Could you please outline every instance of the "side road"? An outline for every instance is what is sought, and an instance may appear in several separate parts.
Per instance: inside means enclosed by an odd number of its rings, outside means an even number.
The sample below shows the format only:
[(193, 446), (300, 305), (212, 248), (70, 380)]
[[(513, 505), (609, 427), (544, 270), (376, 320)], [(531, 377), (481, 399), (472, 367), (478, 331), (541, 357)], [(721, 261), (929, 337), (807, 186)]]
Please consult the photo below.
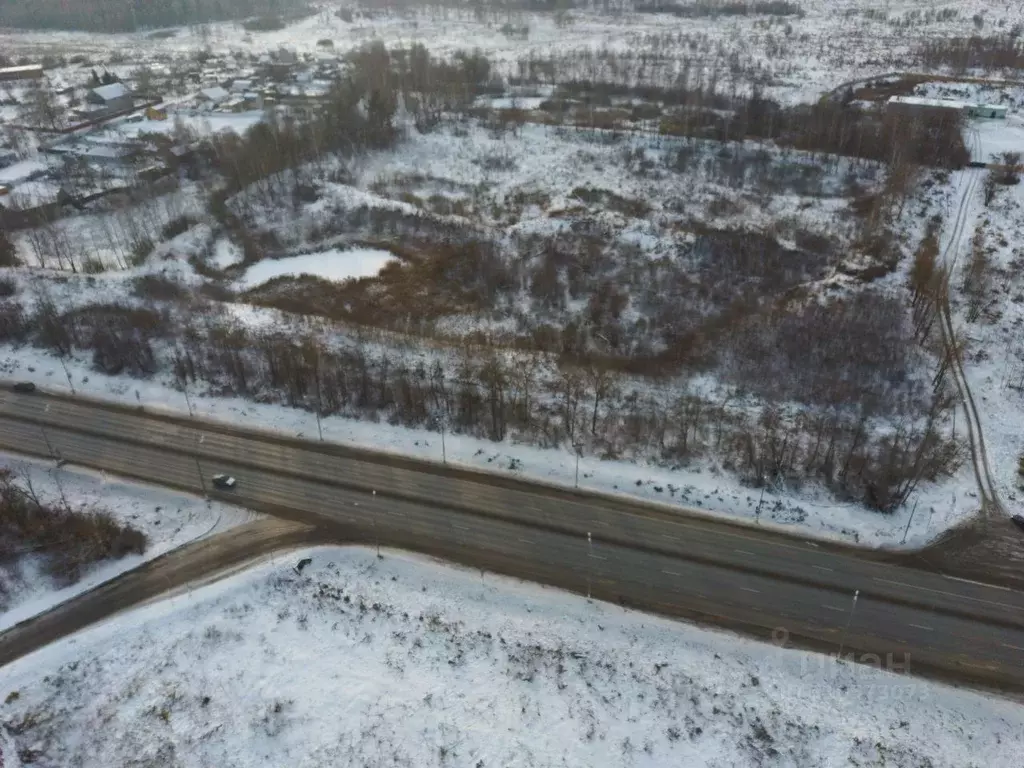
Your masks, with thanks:
[(25, 655), (125, 610), (185, 588), (196, 587), (227, 575), (271, 553), (312, 545), (326, 543), (324, 533), (310, 526), (286, 520), (267, 518), (194, 542), (160, 556), (81, 595), (17, 625), (0, 635), (0, 667)]

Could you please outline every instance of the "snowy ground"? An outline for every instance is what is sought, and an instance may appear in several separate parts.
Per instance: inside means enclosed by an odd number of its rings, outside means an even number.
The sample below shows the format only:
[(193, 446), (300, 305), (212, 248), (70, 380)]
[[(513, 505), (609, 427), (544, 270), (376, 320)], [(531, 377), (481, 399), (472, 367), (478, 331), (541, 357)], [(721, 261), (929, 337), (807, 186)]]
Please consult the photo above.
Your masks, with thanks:
[(11, 589), (11, 598), (6, 610), (0, 610), (0, 631), (22, 621), (168, 551), (198, 538), (222, 531), (255, 518), (254, 512), (154, 487), (125, 482), (105, 475), (67, 467), (56, 470), (53, 464), (0, 453), (0, 467), (11, 469), (21, 478), (21, 486), (28, 480), (43, 501), (60, 501), (62, 494), (73, 509), (101, 509), (109, 512), (118, 520), (144, 532), (150, 541), (145, 554), (98, 564), (87, 572), (76, 584), (60, 589), (53, 588), (45, 575), (39, 572), (36, 562), (30, 557), (20, 558), (17, 573), (0, 570), (0, 577)]
[(122, 121), (111, 127), (106, 133), (119, 135), (126, 138), (134, 138), (147, 133), (165, 134), (176, 130), (179, 124), (201, 136), (227, 131), (241, 134), (266, 117), (261, 111), (226, 114), (197, 112), (190, 110), (170, 111), (167, 120), (145, 120), (134, 122)]
[[(772, 646), (639, 614), (546, 589), (385, 551), (382, 561), (365, 549), (320, 548), (267, 563), (217, 584), (133, 611), (7, 666), (0, 673), (0, 720), (37, 766), (308, 766), (337, 765), (418, 766), (781, 766), (850, 765), (1011, 768), (1024, 752), (1024, 707), (865, 666), (837, 664), (833, 658)], [(291, 567), (305, 555), (313, 561), (300, 576)]]
[[(1024, 233), (1024, 183), (1000, 188), (990, 207), (984, 207), (981, 184), (971, 198), (967, 223), (958, 262), (958, 269), (951, 284), (953, 295), (954, 325), (966, 343), (965, 372), (981, 417), (990, 463), (1000, 494), (1011, 514), (1024, 513), (1024, 496), (1021, 477), (1018, 473), (1018, 459), (1024, 452), (1021, 426), (1024, 422), (1024, 353), (1020, 332), (1024, 317), (1024, 281), (1021, 277), (1024, 255), (1021, 244)], [(986, 307), (978, 320), (969, 321), (966, 316), (966, 302), (962, 296), (963, 270), (969, 260), (972, 237), (980, 224), (986, 246), (992, 249), (993, 284)]]

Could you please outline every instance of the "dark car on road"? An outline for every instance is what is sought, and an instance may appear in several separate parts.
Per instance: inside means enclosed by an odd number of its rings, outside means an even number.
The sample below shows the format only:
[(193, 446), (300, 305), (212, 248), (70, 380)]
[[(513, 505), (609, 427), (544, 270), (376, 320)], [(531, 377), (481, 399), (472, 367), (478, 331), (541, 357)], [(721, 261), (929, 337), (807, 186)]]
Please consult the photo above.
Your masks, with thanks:
[(1020, 528), (1024, 531), (1024, 515), (1018, 515), (1020, 514), (1011, 516), (1012, 522), (1016, 524)]
[(14, 392), (25, 394), (33, 393), (36, 388), (35, 384), (31, 382), (16, 382), (12, 388)]
[(212, 483), (217, 489), (224, 490), (233, 490), (236, 486), (237, 482), (235, 478), (232, 476), (224, 474), (217, 474), (212, 477)]

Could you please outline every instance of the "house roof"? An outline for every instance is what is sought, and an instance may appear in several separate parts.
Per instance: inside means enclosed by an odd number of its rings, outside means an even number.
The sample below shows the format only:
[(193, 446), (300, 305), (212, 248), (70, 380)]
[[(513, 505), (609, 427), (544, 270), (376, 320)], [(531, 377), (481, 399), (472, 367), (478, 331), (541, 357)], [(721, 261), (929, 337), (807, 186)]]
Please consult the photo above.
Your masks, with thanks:
[(892, 96), (888, 101), (889, 104), (900, 104), (910, 106), (930, 107), (937, 108), (956, 109), (960, 110), (965, 109), (968, 105), (964, 102), (948, 99), (941, 99), (910, 96)]
[(104, 101), (109, 101), (121, 98), (129, 95), (129, 91), (123, 83), (118, 82), (102, 86), (92, 89), (93, 93)]
[(219, 102), (229, 98), (230, 94), (223, 88), (219, 86), (207, 88), (201, 90), (200, 93), (203, 97), (210, 101)]
[(9, 74), (35, 72), (38, 71), (40, 72), (44, 69), (41, 64), (34, 64), (32, 65), (27, 65), (15, 66), (0, 68), (0, 74)]

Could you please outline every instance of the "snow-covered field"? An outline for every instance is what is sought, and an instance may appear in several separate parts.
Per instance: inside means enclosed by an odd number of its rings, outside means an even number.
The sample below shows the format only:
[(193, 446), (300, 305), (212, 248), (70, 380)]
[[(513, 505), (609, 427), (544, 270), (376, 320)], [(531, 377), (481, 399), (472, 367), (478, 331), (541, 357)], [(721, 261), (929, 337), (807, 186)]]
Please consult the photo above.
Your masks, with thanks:
[[(676, 52), (688, 52), (707, 66), (705, 77), (718, 65), (716, 76), (726, 79), (730, 67), (761, 77), (765, 93), (783, 100), (808, 102), (843, 82), (894, 71), (922, 39), (978, 33), (974, 16), (981, 15), (985, 34), (1009, 30), (1024, 19), (1020, 7), (1002, 0), (966, 0), (949, 7), (957, 12), (949, 17), (936, 16), (937, 5), (930, 0), (896, 0), (881, 7), (858, 0), (804, 0), (798, 4), (804, 16), (721, 15), (690, 18), (629, 12), (608, 14), (578, 10), (560, 15), (498, 10), (461, 10), (443, 5), (408, 11), (394, 10), (344, 21), (332, 13), (338, 3), (324, 3), (322, 11), (278, 31), (249, 34), (240, 24), (229, 22), (178, 29), (169, 39), (151, 39), (148, 32), (108, 35), (65, 32), (0, 32), (0, 46), (14, 55), (80, 51), (106, 60), (114, 50), (124, 57), (119, 64), (127, 71), (143, 58), (166, 57), (168, 61), (200, 50), (266, 52), (285, 45), (302, 54), (324, 55), (317, 42), (328, 38), (338, 56), (372, 40), (382, 40), (389, 48), (422, 41), (434, 52), (445, 55), (472, 48), (482, 49), (505, 73), (516, 74), (519, 60), (577, 51), (647, 52), (655, 58)], [(742, 76), (735, 83), (740, 88), (749, 87)], [(525, 38), (511, 29), (526, 28)]]
[(145, 553), (98, 564), (87, 571), (79, 581), (67, 587), (55, 588), (44, 574), (38, 571), (38, 563), (29, 555), (18, 559), (12, 569), (0, 568), (0, 576), (10, 597), (0, 613), (0, 631), (69, 599), (146, 561), (198, 538), (223, 531), (257, 517), (249, 511), (160, 488), (125, 482), (112, 477), (67, 466), (57, 469), (51, 463), (0, 453), (0, 468), (14, 470), (23, 488), (29, 481), (43, 503), (61, 502), (62, 495), (72, 510), (105, 510), (117, 520), (145, 533), (150, 543)]
[[(37, 766), (307, 766), (341, 765), (410, 766), (862, 766), (1015, 768), (1024, 752), (1024, 709), (1015, 703), (932, 684), (902, 675), (658, 619), (546, 589), (385, 551), (383, 559), (364, 549), (322, 548), (288, 555), (222, 582), (136, 610), (0, 669), (0, 722)], [(300, 576), (291, 567), (303, 556), (313, 560)]]

